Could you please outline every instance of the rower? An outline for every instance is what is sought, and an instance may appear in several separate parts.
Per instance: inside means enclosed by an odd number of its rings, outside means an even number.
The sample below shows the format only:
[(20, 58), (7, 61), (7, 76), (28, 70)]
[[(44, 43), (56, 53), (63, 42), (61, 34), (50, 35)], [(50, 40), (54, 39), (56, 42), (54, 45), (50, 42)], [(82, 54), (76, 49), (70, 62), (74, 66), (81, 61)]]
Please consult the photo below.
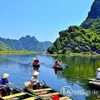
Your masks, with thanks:
[(32, 58), (33, 62), (32, 66), (33, 64), (33, 68), (35, 64), (36, 66), (36, 62), (37, 58)]
[(39, 68), (40, 64), (40, 63), (38, 59), (36, 60), (36, 64)]
[(34, 60), (33, 64), (33, 68), (35, 71), (39, 71), (38, 70), (40, 66), (40, 63), (38, 59), (36, 58), (32, 58), (32, 60)]
[(100, 68), (98, 68), (96, 74), (96, 79), (99, 80), (100, 80)]
[(11, 84), (8, 80), (7, 77), (10, 75), (6, 73), (4, 73), (1, 78), (0, 83), (0, 89), (2, 96), (10, 95), (11, 90), (10, 89), (8, 85)]
[(40, 84), (37, 78), (37, 77), (39, 73), (40, 72), (35, 71), (34, 72), (30, 81), (31, 81), (31, 86), (32, 84), (33, 89), (39, 89), (40, 88)]

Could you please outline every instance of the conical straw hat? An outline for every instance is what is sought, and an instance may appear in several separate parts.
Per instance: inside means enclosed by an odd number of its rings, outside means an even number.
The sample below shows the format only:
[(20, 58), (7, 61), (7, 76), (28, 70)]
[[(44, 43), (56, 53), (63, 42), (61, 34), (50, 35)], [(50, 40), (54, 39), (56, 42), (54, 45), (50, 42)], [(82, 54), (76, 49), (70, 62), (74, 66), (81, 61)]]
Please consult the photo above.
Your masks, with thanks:
[(6, 73), (5, 72), (2, 76), (3, 79), (8, 77), (10, 75)]
[(32, 60), (36, 60), (38, 58), (32, 58)]
[(100, 68), (99, 68), (96, 70), (100, 71)]
[(40, 72), (34, 71), (33, 74), (33, 76), (37, 76), (39, 73)]

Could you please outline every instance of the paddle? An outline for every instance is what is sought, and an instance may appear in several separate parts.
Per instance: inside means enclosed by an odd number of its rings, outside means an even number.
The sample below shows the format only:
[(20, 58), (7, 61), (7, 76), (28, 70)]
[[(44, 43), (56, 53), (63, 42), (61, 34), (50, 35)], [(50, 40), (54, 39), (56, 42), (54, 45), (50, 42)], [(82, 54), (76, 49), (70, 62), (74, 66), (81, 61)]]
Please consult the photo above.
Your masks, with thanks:
[(9, 84), (9, 85), (14, 87), (22, 91), (24, 91), (24, 90), (12, 84)]
[(100, 80), (94, 79), (87, 79), (90, 81), (100, 82)]
[(16, 86), (12, 84), (8, 84), (10, 85), (20, 90), (20, 91), (25, 93), (33, 97), (39, 98), (38, 97), (26, 92), (22, 89), (17, 86)]
[(45, 81), (43, 80), (44, 85), (47, 87), (48, 87)]

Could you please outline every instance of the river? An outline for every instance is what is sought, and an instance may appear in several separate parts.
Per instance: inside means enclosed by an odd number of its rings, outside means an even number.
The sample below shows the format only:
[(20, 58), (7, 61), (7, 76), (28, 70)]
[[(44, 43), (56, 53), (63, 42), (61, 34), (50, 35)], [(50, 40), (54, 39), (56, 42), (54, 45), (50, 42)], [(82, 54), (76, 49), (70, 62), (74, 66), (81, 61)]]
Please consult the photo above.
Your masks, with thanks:
[[(58, 91), (62, 91), (64, 89), (66, 90), (65, 94), (69, 96), (75, 100), (99, 100), (99, 94), (91, 93), (89, 92), (91, 92), (87, 85), (87, 82), (88, 78), (92, 78), (95, 77), (95, 73), (97, 68), (100, 67), (100, 57), (81, 57), (75, 56), (77, 57), (67, 56), (52, 56), (39, 54), (27, 55), (14, 55), (10, 54), (12, 55), (0, 55), (0, 77), (3, 73), (7, 73), (11, 75), (8, 78), (11, 83), (18, 86), (19, 87), (23, 88), (24, 86), (24, 82), (29, 81), (31, 77), (33, 72), (32, 63), (32, 58), (35, 57), (39, 59), (40, 61), (41, 67), (40, 65), (39, 73), (40, 73), (38, 77), (39, 81), (43, 83), (43, 79), (46, 83), (46, 84)], [(64, 69), (63, 69), (61, 73), (61, 71), (55, 72), (54, 69), (52, 69), (53, 64), (55, 63), (56, 59), (62, 60)], [(67, 63), (68, 67), (65, 67), (65, 66)]]

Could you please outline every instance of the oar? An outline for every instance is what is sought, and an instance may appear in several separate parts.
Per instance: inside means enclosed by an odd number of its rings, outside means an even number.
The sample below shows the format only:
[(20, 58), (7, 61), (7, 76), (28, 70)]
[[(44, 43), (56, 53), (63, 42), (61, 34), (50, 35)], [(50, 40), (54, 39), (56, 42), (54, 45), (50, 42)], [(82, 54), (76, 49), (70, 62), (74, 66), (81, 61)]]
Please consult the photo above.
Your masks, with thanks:
[(40, 98), (38, 97), (26, 92), (22, 89), (17, 86), (16, 86), (12, 84), (9, 84), (12, 86), (20, 90), (20, 91), (25, 93), (33, 97)]
[(8, 84), (10, 85), (22, 91), (24, 90), (20, 88), (19, 87), (12, 84)]
[(94, 79), (88, 79), (88, 81), (100, 82), (100, 80)]
[(48, 87), (45, 81), (43, 80), (44, 85), (47, 87)]

